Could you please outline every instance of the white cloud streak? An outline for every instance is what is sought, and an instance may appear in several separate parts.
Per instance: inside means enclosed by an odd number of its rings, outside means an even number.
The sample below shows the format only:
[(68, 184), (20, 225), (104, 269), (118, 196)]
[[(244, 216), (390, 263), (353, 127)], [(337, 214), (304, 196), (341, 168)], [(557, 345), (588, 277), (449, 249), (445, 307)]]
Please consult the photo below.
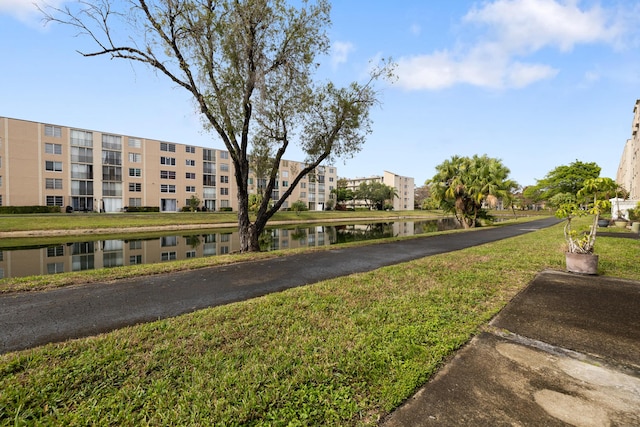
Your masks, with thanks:
[(559, 71), (550, 65), (526, 62), (526, 58), (545, 48), (554, 48), (562, 52), (570, 52), (576, 45), (600, 43), (615, 45), (621, 37), (624, 26), (614, 22), (606, 11), (596, 6), (589, 9), (580, 9), (578, 0), (496, 0), (470, 10), (462, 19), (463, 26), (476, 27), (481, 30), (475, 43), (466, 47), (437, 51), (430, 54), (399, 58), (397, 72), (400, 86), (410, 90), (439, 90), (461, 84), (497, 89), (521, 88), (539, 81), (555, 77)]
[(341, 42), (339, 41), (332, 44), (331, 64), (334, 69), (338, 68), (339, 65), (347, 62), (349, 54), (355, 50), (355, 48), (353, 44), (349, 42)]
[(23, 22), (31, 24), (38, 22), (41, 17), (36, 5), (43, 7), (47, 4), (54, 7), (58, 7), (67, 0), (40, 0), (0, 0), (0, 14), (7, 14)]

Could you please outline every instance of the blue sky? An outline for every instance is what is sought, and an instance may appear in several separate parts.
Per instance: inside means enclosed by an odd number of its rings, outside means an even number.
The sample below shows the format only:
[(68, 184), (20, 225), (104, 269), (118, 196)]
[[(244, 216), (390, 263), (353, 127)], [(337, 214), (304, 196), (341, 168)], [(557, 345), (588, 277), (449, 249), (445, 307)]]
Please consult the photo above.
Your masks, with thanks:
[[(382, 87), (382, 105), (372, 110), (373, 132), (356, 157), (336, 162), (340, 177), (378, 176), (385, 170), (414, 178), (418, 186), (435, 174), (435, 166), (454, 155), (486, 154), (500, 159), (511, 171), (511, 178), (524, 186), (533, 184), (553, 168), (576, 161), (595, 162), (602, 167), (602, 175), (614, 178), (626, 140), (630, 137), (634, 103), (640, 96), (640, 0), (492, 0), (488, 1), (362, 0), (333, 1), (331, 29), (332, 55), (323, 58), (319, 76), (343, 85), (362, 79), (372, 58), (391, 57), (398, 63), (396, 83)], [(0, 74), (0, 115), (22, 119), (224, 149), (222, 142), (214, 135), (203, 133), (189, 94), (147, 68), (103, 57), (85, 58), (75, 51), (93, 49), (89, 41), (75, 36), (73, 30), (55, 24), (44, 28), (31, 0), (0, 0), (0, 50), (4, 59)], [(285, 158), (302, 161), (302, 156), (293, 150)], [(48, 0), (49, 4), (63, 5), (65, 0)]]

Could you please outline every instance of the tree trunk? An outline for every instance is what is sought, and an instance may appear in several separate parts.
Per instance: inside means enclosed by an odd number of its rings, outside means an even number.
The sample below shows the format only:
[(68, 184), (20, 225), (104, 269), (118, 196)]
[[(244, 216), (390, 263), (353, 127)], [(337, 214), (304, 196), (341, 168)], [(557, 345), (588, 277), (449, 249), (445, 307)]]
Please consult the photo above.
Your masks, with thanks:
[(248, 224), (242, 225), (239, 228), (241, 252), (260, 252), (259, 240), (260, 233), (252, 222)]

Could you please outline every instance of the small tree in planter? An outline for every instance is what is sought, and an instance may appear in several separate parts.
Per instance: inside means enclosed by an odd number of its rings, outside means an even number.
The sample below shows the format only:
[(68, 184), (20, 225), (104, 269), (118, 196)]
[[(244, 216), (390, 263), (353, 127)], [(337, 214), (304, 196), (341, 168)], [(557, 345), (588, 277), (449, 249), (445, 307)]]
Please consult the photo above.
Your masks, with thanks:
[[(556, 217), (561, 218), (566, 218), (566, 223), (564, 227), (564, 234), (567, 245), (567, 270), (580, 273), (597, 274), (598, 255), (594, 255), (594, 248), (599, 218), (602, 212), (610, 208), (609, 195), (616, 190), (617, 184), (610, 178), (591, 178), (584, 181), (583, 187), (578, 191), (576, 200), (563, 202), (556, 211)], [(593, 214), (593, 221), (587, 231), (574, 229), (572, 219)]]

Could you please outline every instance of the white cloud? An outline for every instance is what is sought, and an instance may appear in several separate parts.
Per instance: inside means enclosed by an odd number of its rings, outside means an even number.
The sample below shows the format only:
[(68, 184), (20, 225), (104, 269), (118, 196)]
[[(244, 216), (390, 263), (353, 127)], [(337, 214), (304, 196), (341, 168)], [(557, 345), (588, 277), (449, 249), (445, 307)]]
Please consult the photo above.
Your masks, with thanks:
[(422, 29), (420, 25), (416, 24), (412, 24), (409, 29), (410, 33), (415, 36), (419, 36), (421, 33)]
[(488, 88), (521, 88), (545, 79), (553, 78), (559, 71), (548, 64), (530, 63), (523, 59), (545, 48), (551, 47), (566, 53), (579, 44), (605, 43), (615, 45), (621, 37), (624, 26), (616, 24), (605, 10), (595, 6), (590, 9), (580, 9), (578, 0), (496, 0), (489, 3), (483, 3), (480, 8), (475, 7), (462, 18), (463, 25), (476, 27), (481, 30), (474, 44), (456, 48), (453, 52), (445, 50), (423, 55), (399, 58), (397, 71), (400, 86), (409, 89), (424, 89), (433, 90), (447, 88), (461, 83)]
[(463, 18), (463, 22), (483, 24), (490, 26), (496, 34), (497, 38), (503, 42), (506, 48), (515, 52), (528, 51), (535, 51), (547, 46), (554, 46), (565, 52), (573, 48), (575, 44), (584, 43), (607, 42), (614, 41), (622, 28), (609, 24), (609, 18), (603, 9), (597, 6), (587, 10), (581, 10), (578, 5), (579, 0), (565, 0), (564, 2), (555, 0), (498, 0), (480, 9), (474, 8)]
[(0, 0), (0, 14), (7, 14), (23, 22), (32, 24), (39, 21), (41, 16), (36, 6), (44, 7), (47, 5), (58, 7), (67, 0)]
[(337, 68), (341, 64), (347, 62), (348, 56), (355, 48), (353, 44), (349, 42), (342, 42), (338, 41), (338, 42), (333, 43), (332, 47), (331, 62), (333, 69)]

